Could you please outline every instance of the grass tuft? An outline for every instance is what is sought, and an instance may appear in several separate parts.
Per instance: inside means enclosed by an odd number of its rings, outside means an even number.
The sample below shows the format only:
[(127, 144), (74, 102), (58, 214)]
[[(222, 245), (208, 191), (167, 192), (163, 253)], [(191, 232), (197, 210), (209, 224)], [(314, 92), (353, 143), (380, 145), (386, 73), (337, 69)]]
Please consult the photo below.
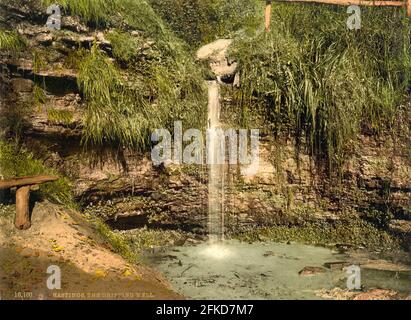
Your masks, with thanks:
[(96, 217), (92, 216), (87, 216), (88, 221), (89, 221), (102, 238), (105, 241), (111, 246), (114, 251), (119, 254), (128, 261), (133, 263), (137, 262), (139, 256), (133, 249), (125, 236), (121, 234), (110, 229), (108, 225), (102, 220)]
[(0, 50), (8, 52), (13, 53), (17, 52), (26, 46), (26, 42), (24, 38), (23, 38), (15, 32), (11, 31), (4, 30), (0, 30)]

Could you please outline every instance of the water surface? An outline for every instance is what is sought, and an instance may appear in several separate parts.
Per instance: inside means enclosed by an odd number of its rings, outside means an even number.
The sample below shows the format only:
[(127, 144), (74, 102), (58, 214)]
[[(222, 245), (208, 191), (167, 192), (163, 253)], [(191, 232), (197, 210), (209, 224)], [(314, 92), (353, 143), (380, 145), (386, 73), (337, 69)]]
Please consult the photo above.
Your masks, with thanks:
[[(245, 243), (233, 240), (228, 240), (221, 244), (214, 244), (204, 243), (194, 246), (175, 247), (148, 257), (148, 263), (164, 274), (177, 292), (191, 299), (320, 299), (314, 292), (319, 289), (346, 288), (347, 276), (344, 270), (332, 270), (325, 268), (325, 272), (309, 276), (302, 276), (298, 273), (306, 266), (322, 267), (325, 262), (347, 261), (347, 256), (327, 248), (296, 244), (264, 243)], [(380, 287), (401, 292), (411, 292), (411, 273), (361, 269), (362, 285), (366, 288)]]

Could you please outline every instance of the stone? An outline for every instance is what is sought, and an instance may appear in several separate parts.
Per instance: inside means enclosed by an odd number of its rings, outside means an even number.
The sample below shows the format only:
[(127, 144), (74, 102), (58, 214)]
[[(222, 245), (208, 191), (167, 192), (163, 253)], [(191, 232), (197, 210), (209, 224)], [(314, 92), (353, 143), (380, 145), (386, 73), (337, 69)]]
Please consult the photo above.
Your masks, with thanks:
[(389, 230), (396, 233), (409, 234), (411, 233), (411, 221), (401, 220), (391, 220), (389, 224)]
[(34, 82), (32, 80), (20, 78), (15, 78), (11, 80), (12, 87), (14, 92), (32, 92), (34, 86)]
[(306, 266), (301, 270), (299, 271), (299, 275), (302, 276), (310, 276), (318, 274), (325, 273), (326, 271), (327, 270), (321, 267)]
[(275, 256), (275, 253), (272, 251), (268, 251), (263, 254), (264, 257)]
[(89, 30), (89, 28), (82, 23), (78, 17), (70, 16), (63, 16), (62, 19), (62, 28), (71, 30), (75, 32), (82, 32), (82, 33), (90, 31)]
[(162, 199), (163, 197), (161, 194), (157, 192), (153, 192), (151, 195), (151, 197), (152, 199), (157, 201)]
[(216, 56), (217, 54), (221, 54), (222, 52), (226, 52), (228, 48), (232, 43), (233, 39), (219, 39), (202, 47), (198, 50), (196, 55), (198, 60), (204, 60), (209, 59)]
[(53, 40), (53, 36), (51, 34), (47, 34), (43, 33), (36, 36), (35, 41), (44, 45), (49, 45), (51, 44)]

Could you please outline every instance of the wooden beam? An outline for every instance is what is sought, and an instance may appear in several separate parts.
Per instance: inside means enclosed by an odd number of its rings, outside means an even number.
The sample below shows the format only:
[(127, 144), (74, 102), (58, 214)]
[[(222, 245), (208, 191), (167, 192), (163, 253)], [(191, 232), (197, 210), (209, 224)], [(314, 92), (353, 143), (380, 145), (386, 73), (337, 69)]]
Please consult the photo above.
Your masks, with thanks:
[(30, 176), (5, 180), (0, 180), (0, 190), (3, 189), (10, 189), (8, 188), (27, 186), (35, 185), (58, 180), (59, 178), (55, 176), (44, 175), (42, 176)]
[[(283, 2), (289, 2), (312, 3), (316, 3), (336, 5), (343, 5), (347, 6), (351, 5), (368, 6), (383, 6), (400, 7), (405, 5), (404, 1), (385, 1), (359, 0), (278, 0), (276, 1)], [(406, 0), (407, 2), (408, 10), (409, 15), (410, 13), (410, 0)]]

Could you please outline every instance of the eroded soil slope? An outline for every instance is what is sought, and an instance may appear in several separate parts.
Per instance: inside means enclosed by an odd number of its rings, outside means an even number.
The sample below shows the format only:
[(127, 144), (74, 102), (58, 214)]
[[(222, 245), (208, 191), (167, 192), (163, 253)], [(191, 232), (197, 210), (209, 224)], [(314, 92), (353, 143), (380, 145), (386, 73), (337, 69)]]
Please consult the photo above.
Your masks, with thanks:
[[(14, 214), (11, 207), (6, 209), (3, 206), (0, 218), (0, 291), (2, 299), (73, 299), (177, 299), (181, 297), (174, 293), (160, 275), (143, 266), (130, 264), (121, 257), (111, 251), (109, 246), (100, 239), (82, 216), (73, 211), (66, 210), (46, 202), (38, 204), (34, 207), (32, 218), (32, 227), (26, 231), (20, 231), (14, 228), (13, 223)], [(61, 268), (61, 290), (49, 290), (46, 283), (49, 276), (47, 269), (51, 264)]]

